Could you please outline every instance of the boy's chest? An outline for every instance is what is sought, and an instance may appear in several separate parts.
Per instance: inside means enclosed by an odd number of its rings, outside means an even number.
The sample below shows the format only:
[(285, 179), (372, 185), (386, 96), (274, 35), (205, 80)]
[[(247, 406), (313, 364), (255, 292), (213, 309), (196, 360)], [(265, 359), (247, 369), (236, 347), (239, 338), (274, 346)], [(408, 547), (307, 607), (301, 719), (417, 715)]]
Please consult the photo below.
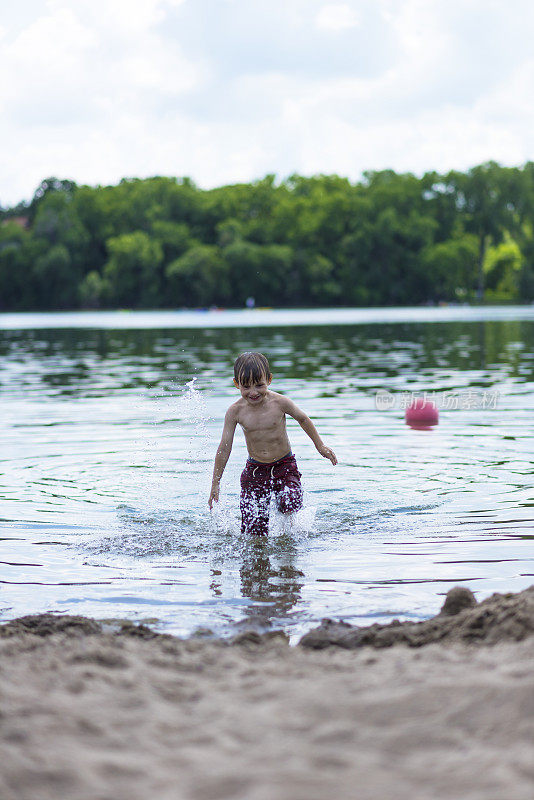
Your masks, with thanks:
[(276, 409), (259, 409), (252, 411), (245, 411), (240, 414), (238, 420), (244, 431), (248, 433), (263, 432), (272, 432), (278, 429), (283, 429), (285, 422), (285, 414)]

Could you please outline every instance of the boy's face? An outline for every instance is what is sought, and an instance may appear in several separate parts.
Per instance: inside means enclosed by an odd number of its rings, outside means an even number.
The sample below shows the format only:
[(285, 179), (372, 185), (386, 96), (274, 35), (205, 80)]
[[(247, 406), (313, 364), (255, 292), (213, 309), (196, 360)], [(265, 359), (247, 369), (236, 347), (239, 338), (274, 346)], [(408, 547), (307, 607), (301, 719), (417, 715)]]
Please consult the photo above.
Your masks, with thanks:
[(248, 404), (253, 406), (257, 405), (261, 405), (268, 391), (268, 388), (272, 380), (272, 376), (264, 376), (259, 382), (248, 385), (248, 386), (238, 383), (234, 379), (234, 384), (240, 391), (242, 396)]

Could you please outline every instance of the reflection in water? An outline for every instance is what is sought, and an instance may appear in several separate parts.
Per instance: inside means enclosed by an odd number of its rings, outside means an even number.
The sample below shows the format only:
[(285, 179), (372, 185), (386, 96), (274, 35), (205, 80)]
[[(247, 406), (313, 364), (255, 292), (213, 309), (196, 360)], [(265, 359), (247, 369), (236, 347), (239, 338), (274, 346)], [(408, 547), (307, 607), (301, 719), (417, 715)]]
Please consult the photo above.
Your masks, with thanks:
[(408, 385), (443, 390), (468, 386), (488, 388), (498, 379), (532, 380), (534, 373), (534, 326), (532, 322), (507, 320), (496, 322), (413, 323), (306, 328), (260, 329), (150, 330), (72, 330), (0, 331), (0, 353), (5, 365), (1, 382), (14, 393), (41, 388), (47, 393), (80, 396), (97, 396), (112, 391), (162, 386), (172, 390), (197, 375), (201, 387), (211, 386), (214, 379), (222, 379), (230, 385), (235, 354), (245, 349), (259, 349), (269, 353), (277, 381), (325, 380), (323, 390), (327, 395), (354, 390), (362, 379), (366, 388), (374, 391), (383, 387), (403, 389)]
[[(0, 497), (3, 519), (0, 523), (0, 616), (10, 617), (39, 610), (158, 619), (162, 629), (185, 634), (201, 626), (228, 633), (239, 623), (303, 632), (325, 615), (360, 622), (398, 617), (422, 618), (436, 611), (447, 588), (464, 578), (480, 598), (494, 591), (518, 590), (532, 582), (532, 408), (534, 404), (534, 323), (512, 319), (498, 321), (372, 324), (316, 327), (121, 330), (63, 329), (0, 331)], [(266, 541), (245, 541), (239, 534), (239, 478), (246, 456), (242, 435), (237, 434), (217, 513), (211, 516), (206, 506), (214, 454), (228, 400), (234, 397), (232, 366), (236, 353), (250, 348), (265, 351), (273, 366), (275, 389), (288, 393), (315, 418), (341, 460), (335, 469), (317, 455), (296, 424), (289, 423), (290, 438), (302, 472), (308, 510), (317, 507), (317, 521), (291, 533), (274, 530)], [(401, 392), (459, 392), (498, 390), (498, 407), (440, 411), (440, 424), (427, 431), (408, 428), (397, 400)], [(374, 402), (378, 389), (390, 393), (397, 404), (381, 411)]]
[(263, 629), (271, 626), (274, 619), (279, 625), (299, 600), (304, 577), (304, 573), (295, 567), (292, 561), (296, 556), (296, 549), (290, 538), (286, 537), (280, 548), (284, 563), (274, 567), (272, 561), (273, 555), (268, 552), (268, 542), (256, 540), (251, 541), (240, 569), (242, 595), (254, 601), (245, 610), (247, 626), (253, 625)]

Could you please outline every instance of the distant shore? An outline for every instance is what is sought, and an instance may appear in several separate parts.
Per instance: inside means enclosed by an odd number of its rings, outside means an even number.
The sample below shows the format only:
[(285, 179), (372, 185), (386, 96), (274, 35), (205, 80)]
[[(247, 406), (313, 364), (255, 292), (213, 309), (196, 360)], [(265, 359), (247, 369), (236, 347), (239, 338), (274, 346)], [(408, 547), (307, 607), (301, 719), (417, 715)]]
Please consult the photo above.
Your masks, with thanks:
[(100, 329), (104, 330), (229, 328), (240, 327), (252, 328), (263, 327), (334, 325), (385, 324), (411, 322), (457, 322), (505, 321), (534, 320), (534, 305), (531, 301), (520, 305), (501, 304), (497, 305), (485, 305), (450, 304), (435, 306), (421, 305), (417, 306), (359, 307), (233, 309), (101, 310), (44, 311), (26, 312), (0, 312), (0, 330), (69, 329)]
[(143, 626), (124, 624), (120, 630), (88, 618), (41, 615), (23, 618), (0, 626), (0, 797), (4, 800), (146, 800), (219, 800), (325, 800), (351, 798), (365, 800), (449, 798), (485, 800), (530, 800), (534, 793), (534, 591), (533, 587), (515, 595), (495, 595), (478, 605), (467, 589), (452, 589), (439, 615), (423, 623), (397, 623), (360, 629), (328, 620), (305, 636), (297, 647), (289, 647), (283, 634), (243, 631), (232, 640), (179, 639), (155, 633)]

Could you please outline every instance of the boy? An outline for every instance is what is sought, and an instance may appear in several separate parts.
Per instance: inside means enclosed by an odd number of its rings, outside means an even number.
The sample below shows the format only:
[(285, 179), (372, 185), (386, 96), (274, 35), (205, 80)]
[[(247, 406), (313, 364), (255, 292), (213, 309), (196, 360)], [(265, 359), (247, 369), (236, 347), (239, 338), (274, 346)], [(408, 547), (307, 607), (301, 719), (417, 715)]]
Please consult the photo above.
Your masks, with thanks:
[(292, 453), (286, 429), (286, 413), (294, 418), (312, 440), (320, 454), (331, 461), (333, 465), (337, 464), (337, 459), (333, 451), (323, 443), (311, 419), (288, 398), (268, 389), (272, 376), (267, 358), (261, 353), (247, 352), (240, 355), (234, 363), (234, 385), (241, 391), (241, 398), (231, 406), (226, 413), (222, 436), (215, 459), (212, 486), (208, 502), (210, 509), (219, 498), (219, 484), (230, 454), (236, 425), (240, 424), (244, 431), (249, 457), (241, 477), (241, 490), (240, 505), (242, 521), (242, 533), (266, 536), (268, 532), (270, 494), (275, 493), (278, 510), (285, 514), (295, 512), (301, 508), (303, 494), (295, 458)]

